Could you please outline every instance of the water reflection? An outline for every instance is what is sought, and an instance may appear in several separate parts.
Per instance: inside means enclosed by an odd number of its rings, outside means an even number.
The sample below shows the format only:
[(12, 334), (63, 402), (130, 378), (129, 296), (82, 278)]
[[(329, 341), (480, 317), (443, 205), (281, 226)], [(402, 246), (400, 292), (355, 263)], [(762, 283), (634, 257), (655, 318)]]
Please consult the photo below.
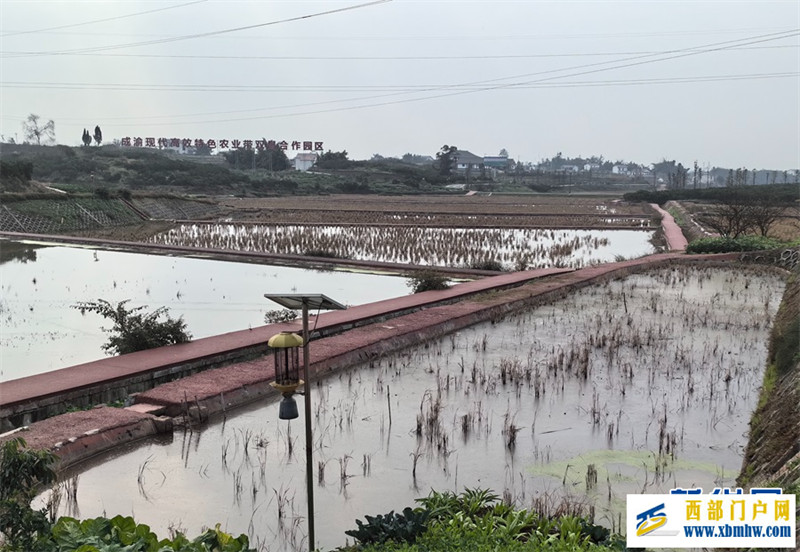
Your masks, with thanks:
[[(679, 486), (730, 487), (739, 469), (750, 411), (757, 404), (770, 321), (782, 296), (782, 279), (738, 270), (661, 269), (583, 289), (557, 302), (464, 330), (315, 381), (312, 408), (317, 537), (323, 550), (342, 545), (356, 518), (401, 509), (433, 488), (441, 491), (480, 487), (507, 494), (525, 507), (571, 493), (596, 506), (596, 521), (610, 526), (622, 513), (627, 493), (660, 493)], [(198, 429), (177, 429), (172, 445), (150, 441), (114, 458), (82, 467), (79, 498), (83, 516), (133, 512), (139, 522), (151, 525), (160, 535), (177, 523), (195, 535), (206, 525), (219, 522), (229, 533), (250, 533), (252, 543), (274, 551), (300, 550), (305, 536), (305, 464), (303, 456), (303, 408), (299, 420), (279, 421), (277, 400), (239, 409)], [(590, 465), (597, 485), (587, 484)]]
[(324, 272), (299, 268), (98, 250), (58, 245), (32, 244), (3, 240), (2, 250), (20, 261), (5, 263), (0, 288), (0, 318), (3, 328), (0, 338), (0, 381), (19, 378), (105, 357), (101, 347), (108, 337), (102, 328), (111, 326), (109, 322), (94, 314), (83, 315), (71, 306), (75, 303), (103, 299), (113, 303), (130, 299), (129, 308), (144, 306), (148, 311), (167, 306), (172, 317), (182, 316), (195, 339), (264, 325), (265, 312), (276, 307), (262, 296), (266, 293), (322, 293), (351, 306), (404, 295), (409, 292), (404, 278), (371, 274), (336, 271)]
[(7, 240), (0, 240), (0, 264), (16, 261), (20, 263), (35, 262), (37, 258), (37, 250), (45, 246)]

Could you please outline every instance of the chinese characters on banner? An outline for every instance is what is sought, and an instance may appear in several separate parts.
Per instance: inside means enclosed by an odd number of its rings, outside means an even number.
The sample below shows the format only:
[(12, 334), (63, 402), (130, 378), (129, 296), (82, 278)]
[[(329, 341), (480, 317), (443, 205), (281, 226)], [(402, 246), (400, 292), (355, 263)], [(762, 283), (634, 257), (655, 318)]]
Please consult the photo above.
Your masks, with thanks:
[(172, 148), (187, 148), (194, 147), (198, 148), (207, 147), (211, 149), (243, 149), (248, 150), (255, 149), (259, 151), (266, 150), (282, 150), (323, 151), (323, 141), (294, 141), (288, 142), (284, 140), (277, 142), (273, 140), (255, 140), (222, 139), (218, 140), (212, 139), (205, 140), (184, 138), (125, 137), (120, 140), (120, 145), (125, 147)]

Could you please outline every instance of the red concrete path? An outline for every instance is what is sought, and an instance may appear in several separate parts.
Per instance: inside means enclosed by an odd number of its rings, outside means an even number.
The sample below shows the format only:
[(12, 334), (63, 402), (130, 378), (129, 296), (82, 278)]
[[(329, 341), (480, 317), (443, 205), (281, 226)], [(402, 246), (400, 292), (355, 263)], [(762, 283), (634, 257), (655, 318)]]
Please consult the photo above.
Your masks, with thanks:
[[(0, 383), (0, 406), (15, 405), (127, 378), (221, 355), (226, 353), (262, 345), (266, 348), (266, 341), (274, 334), (285, 330), (300, 331), (301, 325), (299, 320), (291, 323), (276, 324), (199, 339), (188, 343), (154, 349), (103, 359), (50, 372)], [(318, 321), (312, 317), (311, 326), (319, 330), (334, 329), (338, 327), (353, 327), (374, 318), (394, 315), (398, 313), (461, 299), (474, 294), (516, 286), (542, 277), (569, 272), (573, 269), (550, 268), (505, 274), (455, 285), (447, 290), (425, 292), (352, 307), (342, 311), (333, 311), (321, 314)]]
[[(157, 405), (169, 415), (218, 412), (275, 393), (268, 384), (274, 378), (271, 357), (267, 356), (250, 362), (241, 362), (196, 374), (158, 387), (136, 396), (138, 409), (119, 410), (102, 407), (79, 414), (67, 414), (32, 424), (22, 435), (31, 443), (41, 447), (55, 449), (62, 461), (63, 468), (118, 444), (162, 431), (169, 431), (171, 420), (150, 415), (151, 405)], [(678, 254), (662, 254), (634, 260), (591, 267), (575, 271), (563, 271), (548, 278), (532, 280), (524, 285), (487, 294), (466, 296), (457, 302), (429, 307), (385, 321), (372, 324), (329, 337), (315, 340), (311, 350), (312, 372), (322, 373), (368, 360), (388, 352), (419, 343), (513, 310), (554, 300), (564, 294), (607, 277), (622, 277), (632, 272), (682, 261), (728, 261), (736, 258), (728, 255), (686, 257)], [(508, 281), (512, 275), (498, 277)]]
[[(635, 271), (663, 265), (686, 257), (676, 254), (661, 254), (633, 260), (590, 267), (575, 271), (565, 271), (549, 278), (532, 280), (525, 285), (491, 294), (465, 297), (458, 302), (429, 307), (385, 321), (363, 326), (343, 333), (312, 341), (310, 362), (313, 373), (321, 373), (346, 367), (404, 347), (416, 344), (525, 306), (553, 300), (554, 294), (561, 295), (610, 276), (621, 277)], [(212, 414), (272, 392), (265, 384), (274, 378), (272, 358), (268, 356), (252, 361), (232, 364), (161, 385), (136, 396), (136, 402), (165, 406), (168, 415), (175, 415), (190, 406), (197, 405)]]
[(662, 215), (662, 230), (668, 245), (669, 251), (685, 251), (688, 244), (687, 240), (671, 214), (663, 209), (658, 205), (654, 203), (650, 206)]
[[(657, 266), (680, 259), (681, 255), (663, 254), (624, 262), (591, 267), (577, 271), (552, 269), (509, 274), (459, 285), (451, 290), (419, 294), (326, 313), (319, 317), (318, 328), (342, 325), (354, 320), (366, 320), (375, 315), (421, 308), (414, 312), (315, 341), (312, 350), (312, 371), (317, 373), (342, 367), (464, 327), (511, 310), (545, 301), (604, 277), (619, 276), (644, 268)], [(250, 401), (271, 392), (268, 382), (274, 379), (270, 356), (250, 362), (237, 363), (165, 384), (137, 396), (137, 406), (123, 410), (100, 407), (86, 412), (66, 414), (35, 423), (22, 434), (33, 447), (55, 449), (65, 467), (124, 442), (169, 430), (172, 422), (149, 414), (157, 404), (172, 415), (188, 409), (187, 399), (198, 411), (215, 412)], [(199, 340), (190, 343), (116, 357), (65, 369), (44, 377), (34, 376), (0, 384), (0, 405), (36, 397), (90, 384), (100, 377), (123, 378), (129, 374), (219, 354), (221, 344), (228, 348), (244, 348), (264, 343), (269, 336), (282, 329), (298, 329), (299, 323), (268, 326)], [(654, 206), (663, 215), (662, 226), (671, 249), (685, 249), (685, 240), (671, 215)], [(724, 256), (699, 256), (694, 259), (730, 260), (736, 257)], [(501, 290), (494, 294), (474, 295), (495, 289)]]

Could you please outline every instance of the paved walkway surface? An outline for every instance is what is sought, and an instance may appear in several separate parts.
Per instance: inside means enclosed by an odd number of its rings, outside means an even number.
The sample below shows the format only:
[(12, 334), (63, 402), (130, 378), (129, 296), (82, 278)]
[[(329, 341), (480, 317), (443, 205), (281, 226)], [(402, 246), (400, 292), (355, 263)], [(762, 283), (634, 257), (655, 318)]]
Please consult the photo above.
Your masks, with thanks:
[[(629, 272), (670, 263), (684, 257), (678, 254), (661, 254), (633, 260), (590, 267), (576, 271), (565, 269), (546, 269), (507, 274), (457, 285), (449, 290), (427, 292), (322, 314), (310, 324), (318, 329), (368, 320), (372, 317), (394, 313), (398, 316), (314, 341), (311, 347), (311, 369), (314, 374), (322, 374), (445, 334), (518, 308), (552, 300), (561, 294), (610, 276), (623, 276)], [(197, 416), (219, 412), (275, 393), (268, 384), (275, 376), (270, 355), (248, 362), (239, 362), (174, 381), (137, 395), (135, 405), (125, 409), (99, 408), (57, 416), (34, 424), (19, 433), (34, 447), (55, 450), (66, 467), (119, 444), (171, 429), (173, 423), (159, 414)], [(301, 323), (293, 322), (220, 335), (188, 343), (125, 355), (0, 384), (0, 404), (36, 399), (92, 384), (103, 378), (124, 378), (139, 372), (219, 354), (221, 350), (249, 347), (265, 343), (270, 336), (284, 329), (298, 331)], [(680, 231), (671, 216), (665, 216), (662, 223), (670, 248), (681, 249)], [(0, 442), (11, 437), (7, 434), (0, 437)]]
[[(276, 394), (268, 384), (275, 379), (271, 355), (253, 361), (236, 363), (203, 372), (159, 386), (136, 396), (136, 404), (127, 409), (96, 408), (85, 412), (66, 414), (35, 423), (19, 434), (36, 446), (56, 450), (64, 468), (119, 444), (169, 430), (171, 419), (160, 416), (201, 418)], [(462, 300), (452, 303), (438, 304), (388, 320), (368, 325), (329, 337), (314, 340), (311, 345), (311, 368), (313, 374), (320, 375), (372, 359), (393, 351), (422, 342), (513, 310), (554, 300), (565, 293), (608, 277), (620, 277), (634, 271), (671, 263), (685, 257), (679, 254), (662, 254), (634, 260), (591, 267), (575, 271), (556, 271), (545, 278), (527, 279), (525, 285), (480, 295), (462, 295)], [(171, 354), (173, 346), (145, 352), (153, 359)], [(325, 317), (340, 317), (349, 311), (339, 311), (320, 315), (320, 325)], [(425, 293), (430, 295), (445, 294), (452, 298), (459, 290)], [(507, 282), (514, 281), (513, 274), (495, 277)], [(420, 294), (403, 299), (422, 300)], [(363, 306), (370, 310), (379, 308), (373, 304)]]
[(685, 251), (688, 245), (688, 241), (675, 221), (673, 216), (658, 205), (654, 203), (650, 206), (662, 215), (662, 229), (670, 251)]
[[(301, 320), (289, 323), (269, 325), (205, 338), (186, 343), (107, 358), (54, 371), (0, 383), (0, 405), (12, 405), (90, 387), (104, 381), (112, 382), (161, 369), (217, 356), (226, 352), (246, 349), (263, 345), (266, 352), (266, 343), (271, 336), (282, 331), (302, 331)], [(449, 290), (424, 292), (352, 307), (342, 311), (330, 311), (310, 319), (310, 327), (320, 330), (331, 329), (344, 326), (356, 326), (376, 317), (389, 316), (406, 311), (458, 300), (477, 293), (517, 286), (539, 278), (569, 272), (573, 269), (550, 268), (505, 274), (454, 285)]]

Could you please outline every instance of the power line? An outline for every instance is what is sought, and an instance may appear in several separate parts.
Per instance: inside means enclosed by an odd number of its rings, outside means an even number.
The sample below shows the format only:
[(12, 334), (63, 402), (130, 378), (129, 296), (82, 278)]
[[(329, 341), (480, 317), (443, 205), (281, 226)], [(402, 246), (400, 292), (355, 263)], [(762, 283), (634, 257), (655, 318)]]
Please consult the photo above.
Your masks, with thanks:
[[(659, 55), (659, 51), (624, 51), (622, 52), (579, 52), (557, 53), (515, 54), (483, 55), (430, 55), (378, 56), (333, 56), (269, 55), (211, 55), (189, 54), (146, 54), (124, 53), (87, 53), (63, 54), (85, 57), (133, 58), (160, 59), (233, 60), (254, 61), (258, 60), (271, 61), (403, 61), (481, 60), (518, 59), (558, 58), (579, 57), (603, 57), (637, 55)], [(781, 49), (800, 49), (800, 44), (786, 45), (732, 48), (728, 51), (768, 50)], [(36, 55), (36, 52), (26, 51), (8, 51), (0, 53), (0, 57), (15, 57), (31, 55)]]
[[(228, 93), (233, 92), (356, 92), (391, 91), (409, 92), (428, 91), (442, 85), (429, 84), (407, 85), (246, 85), (172, 84), (165, 85), (153, 84), (67, 83), (59, 82), (36, 82), (8, 81), (0, 85), (7, 88), (26, 89), (90, 90), (117, 91), (218, 92)], [(701, 82), (724, 80), (739, 80), (794, 77), (800, 75), (800, 72), (779, 72), (775, 73), (761, 73), (722, 75), (710, 75), (687, 77), (666, 77), (662, 78), (594, 81), (548, 82), (512, 85), (505, 88), (512, 89), (556, 88), (582, 86), (604, 86), (608, 85)], [(450, 90), (482, 91), (484, 87), (477, 85), (447, 85)]]
[[(410, 98), (367, 104), (311, 111), (272, 115), (253, 116), (242, 119), (230, 119), (219, 121), (195, 121), (182, 124), (202, 124), (214, 122), (233, 122), (239, 120), (263, 119), (318, 114), (341, 111), (346, 111), (406, 103), (422, 101), (491, 90), (514, 86), (514, 84), (500, 84), (478, 90), (462, 91), (457, 91), (415, 98)], [(691, 52), (682, 53), (659, 59), (640, 61), (617, 66), (590, 70), (570, 74), (547, 77), (542, 79), (538, 82), (561, 78), (566, 78), (649, 63), (653, 63), (716, 51), (732, 47), (731, 42), (741, 42), (746, 39), (752, 41), (738, 46), (765, 42), (787, 38), (800, 34), (794, 29), (793, 34), (777, 33), (753, 37), (736, 41), (729, 41), (707, 45), (704, 50), (698, 50), (694, 47)], [(479, 81), (467, 84), (479, 84), (499, 81), (517, 77), (507, 77), (503, 79), (494, 79), (490, 81)], [(621, 63), (638, 59), (636, 58), (628, 58), (617, 61)], [(531, 84), (538, 81), (530, 81), (523, 84)], [(531, 76), (536, 73), (522, 76), (523, 77)], [(545, 71), (544, 73), (550, 73), (554, 71)], [(582, 69), (582, 65), (575, 68)], [(601, 64), (588, 64), (597, 66)]]
[[(593, 63), (478, 81), (457, 84), (405, 86), (404, 90), (416, 87), (419, 91), (452, 90), (477, 86), (471, 90), (483, 90), (483, 85), (509, 80), (591, 68), (614, 64), (618, 65), (569, 75), (563, 75), (529, 82), (506, 84), (511, 87), (541, 82), (555, 78), (564, 78), (602, 71), (629, 67), (706, 53), (729, 50), (745, 46), (789, 38), (800, 35), (800, 29), (709, 44), (693, 47), (649, 53), (621, 59)], [(106, 87), (122, 90), (179, 90), (184, 89), (208, 91), (213, 90), (229, 91), (278, 89), (295, 90), (302, 88), (306, 90), (324, 91), (353, 89), (352, 85), (327, 86), (309, 85), (288, 87), (280, 85), (260, 86), (232, 85), (149, 85), (127, 84), (79, 83), (28, 83), (17, 81), (6, 81), (1, 84), (8, 87), (41, 86), (88, 88)], [(358, 89), (382, 89), (379, 87), (369, 87), (361, 84)], [(659, 56), (669, 56), (659, 59), (648, 59)], [(358, 98), (361, 100), (374, 98)]]
[[(230, 118), (226, 119), (182, 122), (178, 124), (202, 124), (307, 115), (352, 110), (422, 101), (472, 93), (511, 88), (518, 88), (523, 86), (544, 83), (557, 79), (562, 79), (652, 63), (713, 52), (723, 51), (732, 48), (790, 38), (799, 34), (798, 30), (789, 31), (703, 45), (677, 50), (671, 50), (652, 55), (644, 55), (604, 62), (593, 63), (495, 79), (448, 85), (435, 86), (431, 88), (362, 97), (288, 106), (285, 108), (306, 107), (325, 104), (372, 100), (414, 93), (444, 91), (448, 92), (432, 95), (326, 109), (281, 114), (250, 116), (246, 118)], [(251, 109), (232, 112), (221, 112), (198, 114), (192, 116), (202, 116), (239, 113), (254, 113), (268, 109)], [(526, 78), (538, 75), (551, 75), (538, 79), (513, 83), (503, 83), (499, 81)], [(578, 71), (562, 75), (552, 75), (566, 71)], [(175, 124), (170, 122), (152, 123), (156, 125)], [(617, 64), (610, 67), (598, 67), (610, 64)], [(647, 59), (658, 56), (665, 56), (658, 59)]]
[[(724, 34), (737, 34), (759, 32), (777, 32), (788, 29), (784, 27), (768, 27), (766, 28), (709, 29), (700, 30), (639, 32), (619, 33), (550, 34), (520, 35), (459, 35), (437, 36), (428, 35), (416, 36), (365, 36), (361, 35), (333, 36), (327, 35), (299, 36), (287, 35), (278, 37), (282, 40), (313, 41), (355, 41), (359, 42), (372, 41), (411, 41), (418, 42), (427, 40), (440, 41), (490, 41), (549, 40), (599, 38), (642, 38), (680, 36), (704, 36)], [(83, 33), (48, 33), (50, 34), (65, 35), (96, 36), (169, 38), (173, 35), (146, 33)], [(273, 37), (250, 35), (235, 37), (244, 40), (273, 40)]]
[(197, 0), (187, 3), (130, 14), (94, 20), (78, 23), (64, 25), (33, 30), (10, 32), (0, 34), (0, 38), (37, 33), (46, 33), (52, 31), (83, 26), (133, 17), (159, 12), (188, 6), (205, 2), (208, 0)]
[(391, 2), (393, 0), (374, 0), (370, 2), (314, 13), (262, 23), (214, 31), (172, 37), (139, 42), (70, 50), (43, 52), (36, 52), (22, 56), (8, 56), (11, 57), (21, 57), (76, 54), (87, 53), (167, 43), (214, 36), (241, 31), (298, 21), (334, 14)]

